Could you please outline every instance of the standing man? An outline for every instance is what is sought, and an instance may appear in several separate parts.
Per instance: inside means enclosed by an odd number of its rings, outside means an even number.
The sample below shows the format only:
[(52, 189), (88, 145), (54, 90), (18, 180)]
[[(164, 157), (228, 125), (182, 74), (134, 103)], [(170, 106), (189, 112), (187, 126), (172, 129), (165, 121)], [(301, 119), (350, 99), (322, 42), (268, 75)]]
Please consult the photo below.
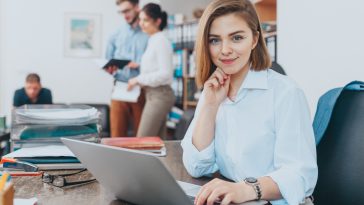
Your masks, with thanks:
[[(106, 69), (107, 72), (114, 76), (115, 80), (125, 82), (127, 83), (129, 79), (139, 75), (139, 65), (143, 54), (146, 48), (148, 40), (148, 36), (142, 32), (139, 26), (139, 0), (115, 0), (118, 7), (118, 12), (122, 15), (126, 22), (112, 35), (108, 43), (106, 57), (108, 59), (126, 59), (131, 61), (128, 65), (121, 69), (114, 66), (111, 66)], [(129, 121), (129, 119), (133, 118), (134, 132), (134, 136), (137, 132), (145, 100), (144, 94), (142, 92), (136, 103), (127, 102), (115, 100), (111, 100), (110, 120), (111, 126), (111, 137), (120, 137), (127, 136), (127, 132)]]
[(30, 73), (26, 78), (26, 80), (24, 88), (19, 89), (15, 91), (13, 101), (13, 105), (14, 107), (18, 107), (27, 104), (52, 104), (52, 95), (50, 90), (46, 88), (42, 88), (42, 87), (39, 75), (35, 73)]

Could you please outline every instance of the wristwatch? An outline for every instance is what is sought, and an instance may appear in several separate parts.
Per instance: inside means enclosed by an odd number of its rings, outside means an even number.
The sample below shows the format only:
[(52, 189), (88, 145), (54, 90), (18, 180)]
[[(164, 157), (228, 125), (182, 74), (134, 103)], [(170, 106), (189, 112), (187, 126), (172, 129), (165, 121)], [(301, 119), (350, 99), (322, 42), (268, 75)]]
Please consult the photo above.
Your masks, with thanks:
[(260, 184), (256, 178), (252, 177), (247, 177), (249, 178), (244, 179), (244, 182), (248, 185), (252, 187), (255, 191), (256, 193), (256, 199), (254, 200), (260, 200), (262, 196), (262, 192)]

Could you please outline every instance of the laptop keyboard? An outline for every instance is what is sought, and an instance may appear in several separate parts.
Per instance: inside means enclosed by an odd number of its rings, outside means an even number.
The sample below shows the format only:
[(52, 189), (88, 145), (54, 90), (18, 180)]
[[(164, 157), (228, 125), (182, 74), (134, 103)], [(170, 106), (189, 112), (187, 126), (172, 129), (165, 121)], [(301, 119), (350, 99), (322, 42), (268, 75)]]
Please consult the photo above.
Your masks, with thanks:
[[(190, 199), (192, 203), (194, 203), (195, 197), (187, 195), (189, 199)], [(214, 205), (218, 205), (222, 203), (220, 202), (215, 202)]]

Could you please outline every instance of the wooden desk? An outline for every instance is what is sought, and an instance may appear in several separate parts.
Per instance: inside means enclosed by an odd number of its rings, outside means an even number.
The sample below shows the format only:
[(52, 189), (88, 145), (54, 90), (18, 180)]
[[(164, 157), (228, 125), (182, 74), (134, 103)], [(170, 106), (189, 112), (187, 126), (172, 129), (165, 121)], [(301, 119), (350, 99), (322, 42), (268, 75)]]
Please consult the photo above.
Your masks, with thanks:
[[(61, 205), (76, 204), (81, 205), (85, 204), (90, 205), (125, 205), (130, 204), (118, 200), (97, 182), (72, 188), (65, 189), (59, 188), (43, 183), (40, 177), (18, 177), (13, 179), (15, 186), (15, 198), (26, 198), (37, 197), (39, 205), (45, 204), (48, 205)], [(180, 145), (180, 141), (166, 141), (167, 153), (167, 157), (161, 157), (162, 161), (177, 180), (198, 184), (202, 185), (208, 181), (208, 178), (198, 179), (194, 179), (190, 176), (188, 174), (182, 164), (182, 149)], [(89, 179), (92, 177), (90, 173), (85, 173), (77, 176), (73, 176), (68, 178), (70, 181), (75, 180), (80, 180)], [(51, 173), (62, 173), (73, 172), (75, 171), (54, 171)]]

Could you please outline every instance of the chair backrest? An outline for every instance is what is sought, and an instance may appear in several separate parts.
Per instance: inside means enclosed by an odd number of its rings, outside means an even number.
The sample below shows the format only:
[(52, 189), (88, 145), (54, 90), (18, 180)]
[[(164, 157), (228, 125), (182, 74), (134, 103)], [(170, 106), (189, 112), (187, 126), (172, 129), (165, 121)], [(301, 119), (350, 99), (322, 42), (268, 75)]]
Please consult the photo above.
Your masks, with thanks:
[(274, 61), (273, 63), (272, 61), (272, 65), (270, 69), (271, 69), (283, 75), (286, 75), (286, 73), (282, 67), (282, 66), (278, 64), (278, 63)]
[(185, 111), (184, 112), (182, 116), (182, 117), (176, 127), (175, 133), (174, 135), (174, 139), (177, 140), (181, 140), (183, 139), (188, 128), (194, 116), (195, 110), (196, 109), (189, 109)]
[(360, 205), (364, 204), (364, 117), (364, 91), (344, 90), (336, 101), (328, 126), (321, 141), (317, 147), (317, 160), (319, 173), (317, 185), (314, 192), (315, 205), (340, 204)]

